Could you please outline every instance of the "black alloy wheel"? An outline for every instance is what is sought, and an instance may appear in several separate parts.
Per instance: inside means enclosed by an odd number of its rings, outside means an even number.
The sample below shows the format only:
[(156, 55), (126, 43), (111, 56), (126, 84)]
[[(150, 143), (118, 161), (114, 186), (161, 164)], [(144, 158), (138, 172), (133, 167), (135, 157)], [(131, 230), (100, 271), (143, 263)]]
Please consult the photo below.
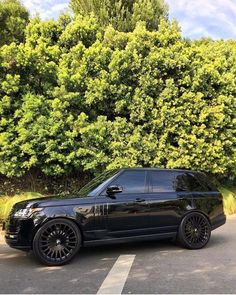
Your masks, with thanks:
[(59, 218), (52, 220), (43, 225), (36, 234), (33, 243), (33, 251), (36, 257), (42, 262), (47, 265), (51, 266), (55, 266), (62, 265), (70, 261), (75, 255), (78, 251), (81, 245), (81, 235), (79, 230), (77, 226), (71, 221)]
[(211, 234), (211, 227), (209, 222), (207, 218), (202, 214), (197, 212), (193, 212), (184, 217), (180, 225), (178, 235), (178, 240), (182, 245), (183, 246), (189, 249), (199, 249), (204, 247), (209, 241)]

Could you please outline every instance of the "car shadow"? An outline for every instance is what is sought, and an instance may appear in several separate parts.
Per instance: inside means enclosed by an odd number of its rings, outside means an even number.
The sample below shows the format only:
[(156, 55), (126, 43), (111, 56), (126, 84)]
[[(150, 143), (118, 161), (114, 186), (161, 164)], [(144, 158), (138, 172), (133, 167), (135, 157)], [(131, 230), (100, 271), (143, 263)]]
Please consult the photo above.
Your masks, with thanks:
[(143, 252), (155, 250), (156, 251), (169, 248), (167, 249), (169, 250), (179, 248), (175, 243), (170, 240), (154, 240), (150, 241), (129, 242), (125, 243), (119, 243), (107, 245), (92, 246), (88, 247), (84, 247), (80, 250), (81, 255), (94, 255), (106, 253), (107, 254), (115, 254), (120, 255), (125, 253), (125, 254), (129, 253), (130, 254), (140, 254)]
[(223, 234), (215, 234), (213, 233), (207, 246), (207, 247), (211, 247), (213, 248), (215, 246), (220, 246), (224, 245), (231, 239), (230, 236), (227, 236)]
[[(130, 242), (126, 243), (94, 246), (86, 247), (82, 247), (79, 252), (70, 263), (69, 265), (77, 265), (79, 264), (84, 265), (89, 260), (96, 260), (113, 261), (117, 259), (119, 255), (130, 254), (141, 255), (150, 252), (161, 253), (165, 251), (170, 253), (177, 252), (190, 251), (180, 246), (176, 242), (169, 240), (156, 240), (148, 241)], [(26, 252), (20, 251), (13, 249), (8, 248), (8, 246), (1, 246), (2, 251), (0, 253), (0, 257), (1, 265), (8, 264), (19, 265), (27, 267), (31, 267), (33, 266), (38, 267), (45, 268), (42, 264), (35, 259), (32, 252)], [(205, 248), (209, 248), (220, 247), (224, 246), (228, 241), (230, 237), (223, 235), (225, 234), (213, 234), (208, 244)], [(56, 270), (62, 267), (52, 267)]]

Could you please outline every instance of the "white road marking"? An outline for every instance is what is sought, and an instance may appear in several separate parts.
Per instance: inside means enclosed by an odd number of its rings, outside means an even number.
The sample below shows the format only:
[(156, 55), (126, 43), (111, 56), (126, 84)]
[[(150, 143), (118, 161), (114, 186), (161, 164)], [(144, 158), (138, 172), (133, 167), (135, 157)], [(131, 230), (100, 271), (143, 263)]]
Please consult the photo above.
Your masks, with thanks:
[(120, 255), (105, 279), (97, 293), (98, 294), (121, 294), (126, 281), (131, 268), (135, 258), (135, 255)]

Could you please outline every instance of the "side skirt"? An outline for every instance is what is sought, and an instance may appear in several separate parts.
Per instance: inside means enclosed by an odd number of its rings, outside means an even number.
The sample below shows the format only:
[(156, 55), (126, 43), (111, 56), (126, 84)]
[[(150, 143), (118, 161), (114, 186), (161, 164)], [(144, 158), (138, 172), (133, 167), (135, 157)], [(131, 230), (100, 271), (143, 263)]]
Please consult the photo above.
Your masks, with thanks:
[(171, 238), (175, 238), (177, 234), (177, 232), (170, 232), (168, 233), (163, 233), (146, 235), (134, 236), (130, 237), (114, 238), (110, 238), (98, 240), (86, 241), (83, 243), (85, 247), (99, 245), (110, 244), (123, 243), (139, 241), (155, 240), (159, 240)]

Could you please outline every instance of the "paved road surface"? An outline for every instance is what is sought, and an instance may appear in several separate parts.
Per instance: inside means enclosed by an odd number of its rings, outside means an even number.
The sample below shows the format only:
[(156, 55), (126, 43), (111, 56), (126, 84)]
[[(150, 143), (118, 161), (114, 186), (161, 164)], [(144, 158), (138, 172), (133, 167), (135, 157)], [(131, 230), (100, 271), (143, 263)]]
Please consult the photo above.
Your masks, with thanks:
[[(122, 290), (122, 293), (225, 293), (236, 293), (236, 218), (229, 218), (226, 225), (214, 231), (207, 247), (201, 250), (188, 250), (178, 247), (167, 241), (161, 242), (156, 241), (88, 248), (82, 249), (71, 264), (61, 267), (44, 267), (34, 260), (32, 254), (28, 254), (9, 248), (5, 245), (0, 245), (0, 293), (97, 293), (101, 293), (105, 290), (111, 291)], [(127, 262), (125, 266), (123, 261)], [(112, 285), (113, 289), (109, 289)]]

